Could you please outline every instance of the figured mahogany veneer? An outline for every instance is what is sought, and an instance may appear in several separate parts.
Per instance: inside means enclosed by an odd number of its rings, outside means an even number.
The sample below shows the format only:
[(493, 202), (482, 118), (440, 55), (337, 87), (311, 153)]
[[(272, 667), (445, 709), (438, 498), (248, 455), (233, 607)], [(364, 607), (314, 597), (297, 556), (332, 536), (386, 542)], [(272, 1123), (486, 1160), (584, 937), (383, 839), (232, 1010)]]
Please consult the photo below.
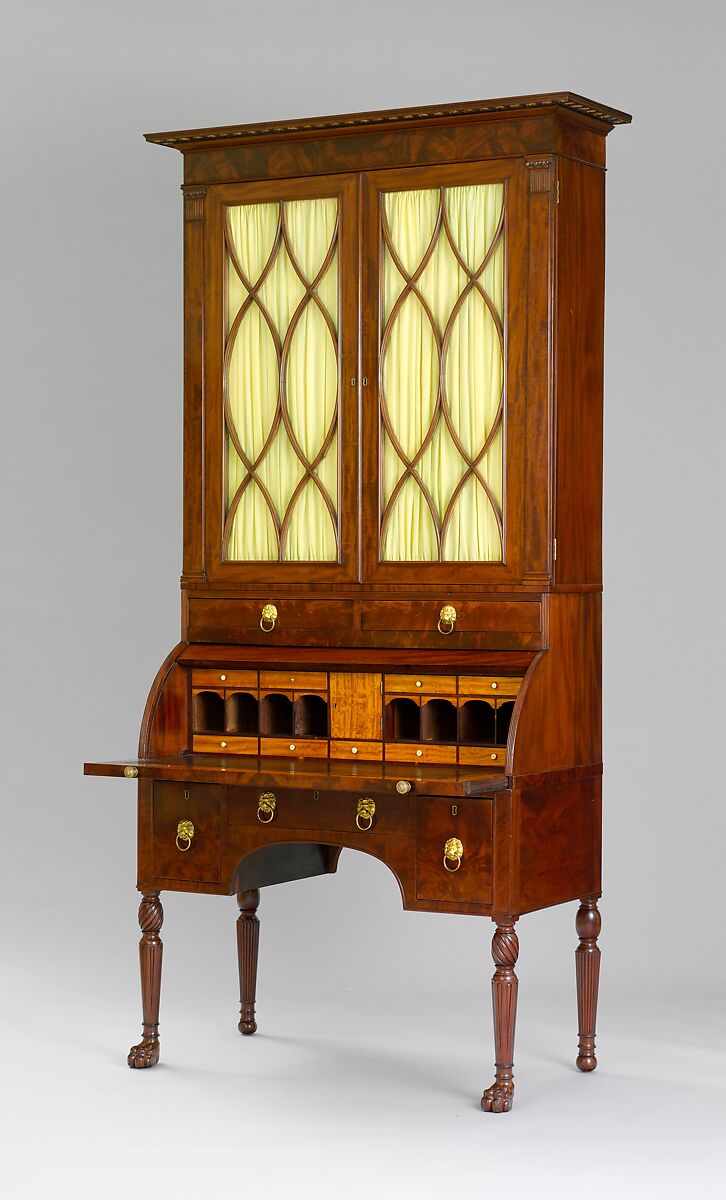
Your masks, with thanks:
[[(162, 663), (149, 693), (136, 757), (115, 763), (87, 763), (85, 773), (137, 780), (143, 1033), (127, 1059), (134, 1068), (152, 1067), (159, 1059), (162, 890), (236, 896), (241, 1034), (255, 1033), (260, 888), (335, 872), (343, 847), (371, 854), (394, 873), (406, 909), (485, 916), (493, 920), (495, 1079), (480, 1101), (488, 1113), (512, 1108), (519, 916), (550, 905), (577, 901), (578, 1068), (593, 1071), (599, 970), (601, 819), (601, 554), (605, 136), (629, 115), (568, 92), (147, 136), (184, 155), (184, 524), (181, 640)], [(436, 239), (449, 218), (445, 197), (455, 189), (501, 184), (504, 208), (492, 240), (504, 245), (500, 312), (477, 274), (481, 256), (457, 263), (469, 289), (487, 304), (503, 356), (502, 391), (491, 411), (462, 376), (461, 411), (452, 412), (452, 312), (434, 335), (431, 409), (407, 414), (430, 445), (437, 420), (468, 477), (480, 479), (502, 538), (501, 561), (445, 561), (445, 535), (465, 479), (435, 495), (422, 470), (423, 453), (398, 442), (403, 474), (398, 482), (382, 478), (384, 440), (395, 424), (384, 355), (392, 335), (381, 284), (382, 263), (394, 240), (382, 212), (387, 191), (430, 191), (439, 214), (420, 251), (418, 268), (398, 258), (401, 294), (393, 305), (420, 301), (424, 265), (438, 253)], [(277, 359), (275, 416), (247, 413), (262, 439), (230, 491), (225, 471), (228, 436), (240, 461), (245, 454), (229, 388), (232, 347), (228, 320), (240, 324), (284, 244), (301, 291), (284, 340), (264, 303), (258, 307)], [(336, 438), (337, 485), (314, 474), (288, 387), (291, 347), (315, 308), (336, 345), (337, 381), (327, 439)], [(230, 561), (230, 529), (246, 487), (266, 488), (261, 474), (278, 424), (284, 426), (297, 464), (274, 528), (273, 562)], [(338, 210), (325, 261), (335, 252), (339, 282), (336, 313), (324, 312), (290, 233), (291, 205), (332, 197)], [(381, 540), (407, 479), (422, 491), (435, 523), (436, 552), (431, 561), (382, 561)], [(323, 499), (338, 552), (333, 561), (288, 558), (291, 511), (308, 483)], [(231, 240), (226, 208), (267, 203), (280, 215), (268, 265), (256, 264), (255, 283)], [(249, 282), (247, 305), (226, 313), (225, 245), (238, 283)], [(495, 494), (483, 452), (501, 438), (502, 488)], [(460, 420), (471, 400), (471, 431)], [(404, 389), (394, 402), (417, 404)]]

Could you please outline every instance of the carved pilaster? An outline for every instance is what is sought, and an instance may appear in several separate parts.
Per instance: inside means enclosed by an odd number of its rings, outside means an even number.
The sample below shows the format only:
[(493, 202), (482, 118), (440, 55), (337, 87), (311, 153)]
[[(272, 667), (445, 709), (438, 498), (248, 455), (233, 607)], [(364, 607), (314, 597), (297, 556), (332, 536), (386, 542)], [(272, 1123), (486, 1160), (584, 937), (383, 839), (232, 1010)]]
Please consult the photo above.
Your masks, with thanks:
[(163, 945), (159, 935), (163, 922), (163, 908), (157, 892), (143, 895), (139, 908), (138, 919), (142, 935), (139, 947), (140, 961), (143, 1023), (142, 1042), (131, 1047), (128, 1057), (128, 1066), (135, 1068), (145, 1068), (155, 1066), (159, 1058), (159, 1042), (158, 1025)]
[(518, 980), (514, 970), (519, 952), (518, 939), (513, 922), (498, 924), (492, 942), (492, 956), (496, 967), (492, 982), (492, 991), (495, 1044), (495, 1080), (493, 1085), (484, 1092), (481, 1102), (482, 1110), (490, 1112), (507, 1112), (512, 1108), (514, 1091), (513, 1072), (513, 1057), (518, 987)]
[(529, 193), (544, 193), (552, 191), (553, 161), (550, 157), (541, 159), (527, 160), (525, 164), (528, 170), (529, 177), (528, 188)]
[(238, 894), (238, 904), (241, 912), (237, 922), (237, 935), (240, 990), (240, 1019), (238, 1027), (241, 1034), (250, 1035), (256, 1032), (255, 1008), (259, 934), (259, 920), (256, 914), (260, 897), (258, 890), (252, 889)]
[(184, 217), (185, 221), (195, 221), (204, 219), (204, 202), (206, 195), (207, 187), (199, 187), (185, 190), (184, 191)]
[(577, 1065), (580, 1070), (587, 1072), (594, 1070), (597, 1065), (595, 1050), (596, 1022), (601, 952), (597, 944), (601, 928), (601, 917), (595, 900), (582, 900), (576, 918), (576, 931), (580, 940), (575, 955), (578, 1013), (578, 1050)]

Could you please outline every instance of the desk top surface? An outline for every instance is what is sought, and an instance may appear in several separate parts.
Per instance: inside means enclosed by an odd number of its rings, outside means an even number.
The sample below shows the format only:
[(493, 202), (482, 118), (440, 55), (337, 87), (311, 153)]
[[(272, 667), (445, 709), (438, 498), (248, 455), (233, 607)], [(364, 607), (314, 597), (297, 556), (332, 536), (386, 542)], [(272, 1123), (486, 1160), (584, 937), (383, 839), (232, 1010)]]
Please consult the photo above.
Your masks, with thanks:
[(410, 783), (412, 793), (450, 796), (472, 796), (506, 789), (509, 781), (499, 768), (386, 762), (355, 762), (298, 758), (294, 759), (235, 755), (184, 754), (158, 759), (129, 759), (120, 762), (84, 763), (84, 775), (126, 777), (256, 787), (302, 787), (333, 791), (359, 791), (363, 788), (379, 792), (396, 790), (396, 783), (404, 780)]

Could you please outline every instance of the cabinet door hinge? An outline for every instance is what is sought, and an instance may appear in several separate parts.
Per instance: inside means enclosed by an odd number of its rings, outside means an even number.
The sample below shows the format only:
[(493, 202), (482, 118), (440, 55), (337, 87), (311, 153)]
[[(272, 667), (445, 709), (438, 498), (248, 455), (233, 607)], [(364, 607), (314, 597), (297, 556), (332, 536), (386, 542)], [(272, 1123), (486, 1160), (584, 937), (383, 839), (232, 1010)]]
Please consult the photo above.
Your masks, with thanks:
[(553, 540), (553, 561), (556, 561), (557, 557), (557, 540), (556, 536)]
[(559, 178), (556, 182), (556, 204), (560, 204), (560, 183)]

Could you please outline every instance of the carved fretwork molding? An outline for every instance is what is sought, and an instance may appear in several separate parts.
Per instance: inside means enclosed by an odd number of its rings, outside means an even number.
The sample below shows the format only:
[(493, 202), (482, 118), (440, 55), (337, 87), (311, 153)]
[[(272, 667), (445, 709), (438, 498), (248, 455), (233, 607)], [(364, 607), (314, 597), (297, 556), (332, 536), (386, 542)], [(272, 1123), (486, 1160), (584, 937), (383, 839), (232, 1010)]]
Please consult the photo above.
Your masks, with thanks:
[(529, 172), (529, 193), (544, 193), (552, 191), (552, 175), (553, 161), (549, 158), (527, 160), (525, 164)]
[(202, 187), (184, 191), (184, 217), (185, 221), (204, 220), (204, 201), (206, 194), (206, 187)]

